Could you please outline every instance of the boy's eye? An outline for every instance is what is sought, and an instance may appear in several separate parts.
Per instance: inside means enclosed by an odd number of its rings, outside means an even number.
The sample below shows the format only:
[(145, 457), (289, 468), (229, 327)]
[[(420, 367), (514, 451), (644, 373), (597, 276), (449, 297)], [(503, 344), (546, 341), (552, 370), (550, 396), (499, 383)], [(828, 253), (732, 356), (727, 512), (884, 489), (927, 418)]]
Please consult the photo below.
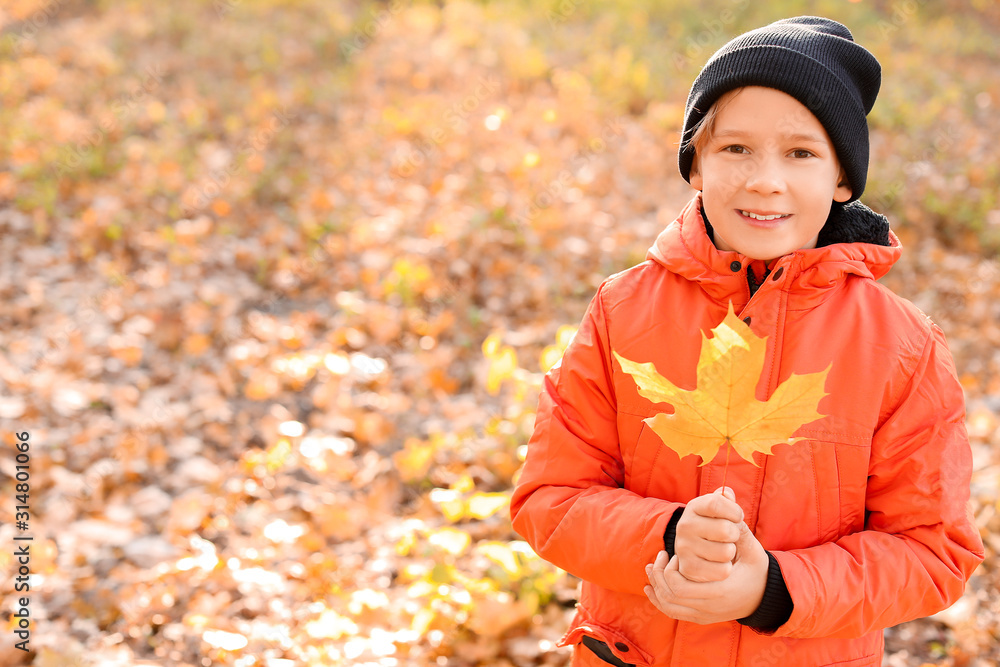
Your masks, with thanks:
[(723, 151), (737, 154), (741, 154), (746, 152), (746, 148), (742, 146), (738, 145), (732, 145), (724, 147)]
[(803, 149), (798, 149), (793, 152), (793, 156), (797, 158), (805, 158), (812, 157), (814, 154), (810, 151)]

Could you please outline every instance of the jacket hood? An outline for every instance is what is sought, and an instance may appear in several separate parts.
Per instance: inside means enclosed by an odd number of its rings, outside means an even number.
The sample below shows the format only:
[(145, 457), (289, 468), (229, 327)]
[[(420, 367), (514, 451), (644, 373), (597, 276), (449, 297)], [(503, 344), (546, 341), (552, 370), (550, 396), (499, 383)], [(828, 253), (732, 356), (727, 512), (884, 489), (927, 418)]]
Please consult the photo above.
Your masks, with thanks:
[[(853, 202), (836, 210), (838, 234), (835, 239), (830, 233), (824, 240), (830, 244), (811, 249), (796, 250), (776, 260), (775, 266), (786, 266), (797, 275), (794, 282), (797, 289), (826, 291), (834, 287), (848, 274), (876, 280), (884, 276), (901, 255), (901, 242), (889, 228), (887, 219), (859, 202)], [(655, 261), (672, 272), (699, 283), (711, 295), (721, 301), (729, 300), (746, 290), (746, 275), (732, 268), (737, 261), (743, 268), (754, 260), (736, 251), (718, 250), (709, 237), (701, 210), (700, 191), (688, 203), (675, 220), (662, 231), (647, 252), (646, 259)], [(877, 245), (880, 239), (887, 239), (888, 245)]]

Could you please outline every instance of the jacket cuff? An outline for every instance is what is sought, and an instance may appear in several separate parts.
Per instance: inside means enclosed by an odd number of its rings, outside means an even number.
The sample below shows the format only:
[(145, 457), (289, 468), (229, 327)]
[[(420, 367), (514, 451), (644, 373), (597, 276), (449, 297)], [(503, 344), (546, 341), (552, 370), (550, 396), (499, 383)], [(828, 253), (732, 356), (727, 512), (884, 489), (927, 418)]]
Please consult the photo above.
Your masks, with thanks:
[(794, 606), (777, 560), (771, 552), (767, 551), (769, 562), (766, 585), (763, 597), (759, 606), (751, 615), (737, 620), (740, 624), (745, 625), (756, 631), (766, 634), (770, 634), (774, 632), (788, 620), (793, 610)]
[(680, 507), (674, 512), (665, 529), (663, 538), (664, 544), (664, 548), (668, 556), (668, 559), (674, 557), (674, 545), (676, 534), (676, 526), (684, 511), (685, 507)]

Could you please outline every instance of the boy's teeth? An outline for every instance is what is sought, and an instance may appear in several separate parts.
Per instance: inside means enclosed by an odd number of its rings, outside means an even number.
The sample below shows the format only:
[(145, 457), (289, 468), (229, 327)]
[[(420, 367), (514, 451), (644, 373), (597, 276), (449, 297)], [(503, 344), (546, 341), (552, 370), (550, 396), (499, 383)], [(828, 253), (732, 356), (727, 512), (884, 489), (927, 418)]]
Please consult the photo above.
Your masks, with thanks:
[(762, 216), (745, 210), (741, 210), (741, 213), (745, 216), (764, 221), (768, 221), (788, 216), (785, 214), (779, 214)]

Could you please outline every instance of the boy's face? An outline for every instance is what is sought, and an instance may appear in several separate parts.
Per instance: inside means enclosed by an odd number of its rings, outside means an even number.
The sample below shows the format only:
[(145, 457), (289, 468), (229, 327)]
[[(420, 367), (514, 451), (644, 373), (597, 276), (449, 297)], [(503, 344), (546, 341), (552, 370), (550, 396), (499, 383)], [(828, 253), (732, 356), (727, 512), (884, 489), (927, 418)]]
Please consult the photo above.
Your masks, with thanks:
[(816, 247), (817, 237), (826, 221), (833, 201), (845, 202), (851, 198), (852, 191), (843, 174), (833, 146), (823, 126), (807, 107), (790, 95), (774, 89), (752, 86), (736, 90), (719, 110), (713, 130), (697, 149), (690, 180), (693, 187), (703, 192), (703, 205), (714, 230), (716, 246), (722, 250), (734, 250), (754, 259), (771, 260), (798, 249)]

